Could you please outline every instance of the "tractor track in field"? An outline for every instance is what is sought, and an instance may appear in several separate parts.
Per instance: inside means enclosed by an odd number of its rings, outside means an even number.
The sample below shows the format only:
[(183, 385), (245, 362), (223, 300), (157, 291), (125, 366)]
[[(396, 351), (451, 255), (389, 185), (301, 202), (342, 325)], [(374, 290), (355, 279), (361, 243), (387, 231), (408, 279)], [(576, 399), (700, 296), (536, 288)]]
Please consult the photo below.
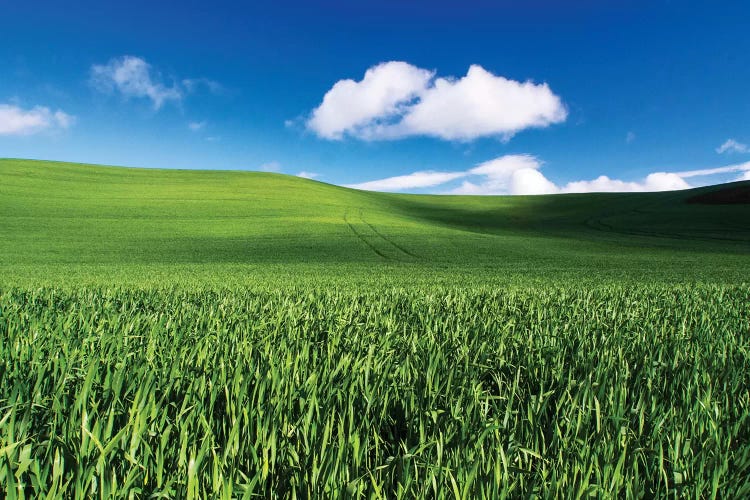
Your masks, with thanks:
[(390, 238), (383, 234), (378, 230), (372, 224), (365, 220), (362, 213), (362, 208), (359, 211), (359, 216), (360, 220), (372, 230), (374, 234), (378, 236), (402, 253), (408, 256), (413, 258), (420, 259), (419, 256), (406, 249), (402, 246), (397, 243)]
[(382, 252), (365, 238), (365, 236), (358, 231), (352, 223), (348, 220), (347, 213), (345, 213), (343, 218), (346, 223), (349, 227), (353, 234), (369, 247), (376, 254), (382, 258), (386, 260), (393, 260)]
[[(358, 217), (360, 224), (359, 230), (353, 222), (348, 210), (344, 213), (343, 218), (346, 223), (353, 234), (367, 245), (375, 253), (383, 259), (393, 261), (404, 261), (403, 256), (406, 260), (421, 259), (420, 257), (398, 244), (375, 228), (372, 224), (366, 221), (363, 216), (361, 207), (358, 211)], [(385, 242), (385, 248), (380, 248), (370, 240)], [(384, 249), (387, 248), (396, 252), (389, 252)], [(363, 226), (368, 229), (363, 231)], [(389, 255), (389, 253), (395, 253), (395, 255)]]

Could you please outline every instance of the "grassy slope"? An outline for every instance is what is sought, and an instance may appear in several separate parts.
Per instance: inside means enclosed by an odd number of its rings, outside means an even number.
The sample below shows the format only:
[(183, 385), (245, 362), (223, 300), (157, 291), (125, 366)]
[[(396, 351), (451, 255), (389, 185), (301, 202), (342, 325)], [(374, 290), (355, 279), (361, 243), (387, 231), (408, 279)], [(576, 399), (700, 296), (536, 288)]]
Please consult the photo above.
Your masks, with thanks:
[(0, 281), (50, 282), (78, 277), (95, 281), (130, 277), (143, 282), (154, 276), (180, 281), (202, 274), (222, 283), (267, 273), (278, 277), (280, 273), (365, 276), (398, 270), (401, 278), (461, 272), (478, 280), (516, 276), (564, 277), (581, 273), (605, 276), (656, 277), (672, 280), (713, 279), (721, 281), (745, 281), (750, 263), (750, 205), (698, 205), (684, 203), (690, 192), (509, 197), (426, 196), (367, 193), (277, 174), (246, 172), (133, 169), (23, 160), (0, 160)]
[[(250, 491), (265, 498), (297, 491), (299, 497), (374, 496), (376, 488), (387, 498), (453, 498), (456, 488), (467, 498), (530, 497), (748, 497), (749, 362), (747, 346), (748, 284), (750, 264), (750, 206), (688, 205), (689, 193), (485, 198), (388, 195), (360, 192), (274, 174), (140, 170), (0, 159), (0, 373), (0, 450), (0, 494), (50, 497), (154, 495), (203, 498)], [(259, 285), (259, 290), (130, 289), (152, 284)], [(536, 278), (548, 286), (490, 289), (495, 283), (525, 283)], [(424, 285), (411, 287), (330, 287), (350, 283)], [(12, 288), (12, 284), (65, 286), (40, 290)], [(430, 286), (436, 282), (471, 286), (463, 290)], [(720, 285), (662, 282), (714, 280)], [(616, 283), (623, 276), (643, 283)], [(82, 283), (103, 284), (95, 289), (76, 286)], [(304, 287), (277, 291), (290, 283)]]

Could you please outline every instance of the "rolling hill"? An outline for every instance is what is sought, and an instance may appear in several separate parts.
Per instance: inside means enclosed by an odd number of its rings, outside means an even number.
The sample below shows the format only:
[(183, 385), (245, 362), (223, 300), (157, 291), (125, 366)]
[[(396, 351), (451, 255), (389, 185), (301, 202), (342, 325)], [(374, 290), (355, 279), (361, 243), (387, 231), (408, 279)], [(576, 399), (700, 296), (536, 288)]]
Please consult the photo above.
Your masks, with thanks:
[[(590, 275), (600, 273), (610, 276), (662, 276), (673, 280), (710, 279), (744, 281), (750, 268), (750, 205), (741, 201), (748, 182), (678, 192), (494, 197), (409, 195), (364, 192), (279, 174), (232, 171), (165, 170), (111, 167), (41, 161), (0, 159), (0, 277), (6, 281), (27, 278), (56, 280), (83, 271), (106, 280), (111, 273), (160, 272), (175, 275), (211, 274), (230, 278), (282, 267), (295, 273), (354, 274), (405, 268), (411, 273), (461, 270), (478, 277)], [(722, 202), (722, 192), (738, 191), (731, 199), (739, 202)], [(174, 273), (163, 271), (171, 266), (180, 268)]]
[(8, 498), (149, 497), (189, 498), (276, 497), (448, 498), (561, 497), (748, 497), (750, 384), (747, 319), (750, 315), (750, 206), (745, 202), (749, 182), (681, 192), (503, 197), (414, 196), (363, 192), (278, 174), (137, 169), (0, 159), (0, 443), (0, 495)]

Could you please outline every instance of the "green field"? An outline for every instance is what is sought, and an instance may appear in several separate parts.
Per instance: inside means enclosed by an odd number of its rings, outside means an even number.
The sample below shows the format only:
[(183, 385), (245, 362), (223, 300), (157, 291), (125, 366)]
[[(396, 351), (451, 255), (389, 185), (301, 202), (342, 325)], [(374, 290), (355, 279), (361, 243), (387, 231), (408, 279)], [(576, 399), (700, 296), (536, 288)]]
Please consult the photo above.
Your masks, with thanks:
[(428, 196), (383, 194), (357, 191), (299, 178), (269, 173), (131, 169), (0, 159), (0, 281), (34, 285), (47, 283), (136, 284), (204, 283), (249, 285), (271, 281), (306, 283), (308, 277), (367, 283), (382, 277), (407, 285), (414, 280), (452, 284), (470, 281), (510, 283), (541, 279), (654, 279), (676, 281), (746, 282), (750, 263), (750, 205), (685, 204), (693, 192), (506, 197)]
[(517, 497), (745, 497), (750, 489), (750, 203), (690, 203), (707, 194), (721, 201), (731, 189), (747, 192), (750, 182), (669, 193), (486, 197), (401, 195), (363, 192), (277, 174), (222, 171), (149, 170), (21, 160), (0, 160), (0, 489), (6, 497), (223, 497), (480, 498)]

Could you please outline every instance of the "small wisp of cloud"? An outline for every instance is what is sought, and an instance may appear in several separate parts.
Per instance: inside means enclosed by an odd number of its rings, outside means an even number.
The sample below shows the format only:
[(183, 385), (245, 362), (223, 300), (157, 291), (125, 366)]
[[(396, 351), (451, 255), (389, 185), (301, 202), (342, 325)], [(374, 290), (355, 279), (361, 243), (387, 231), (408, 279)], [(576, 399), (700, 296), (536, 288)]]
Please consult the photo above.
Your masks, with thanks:
[(676, 174), (684, 178), (707, 176), (736, 172), (741, 172), (750, 170), (750, 162), (747, 162), (739, 164), (707, 169), (701, 169), (678, 172)]
[(419, 171), (414, 173), (355, 184), (345, 185), (348, 187), (356, 189), (376, 191), (401, 191), (410, 189), (425, 188), (438, 186), (466, 176), (466, 172), (447, 172), (425, 171)]
[(181, 101), (184, 95), (183, 90), (176, 84), (168, 86), (159, 81), (160, 77), (143, 58), (132, 56), (124, 56), (118, 58), (114, 58), (104, 65), (93, 65), (90, 72), (91, 76), (91, 83), (94, 88), (105, 93), (112, 93), (117, 92), (127, 99), (132, 97), (139, 98), (147, 98), (152, 101), (154, 109), (160, 109), (165, 102), (172, 101)]
[(168, 85), (164, 83), (161, 74), (152, 67), (145, 59), (135, 56), (127, 55), (110, 59), (106, 64), (92, 66), (90, 70), (90, 82), (93, 88), (103, 93), (110, 94), (119, 93), (124, 99), (137, 98), (143, 98), (151, 100), (154, 109), (159, 110), (166, 102), (180, 103), (187, 94), (194, 93), (200, 88), (204, 87), (214, 94), (222, 92), (223, 88), (218, 82), (205, 78), (188, 78), (173, 82)]
[(738, 142), (734, 139), (730, 138), (717, 148), (716, 151), (718, 154), (731, 153), (746, 153), (750, 152), (750, 148), (746, 144)]
[(189, 122), (188, 124), (188, 128), (192, 131), (196, 132), (201, 130), (205, 128), (207, 122), (203, 121), (199, 121), (201, 122)]
[(46, 131), (59, 131), (69, 129), (75, 122), (75, 117), (60, 110), (52, 111), (49, 107), (40, 106), (24, 109), (23, 107), (13, 104), (0, 104), (0, 136), (5, 135), (15, 135), (19, 136), (35, 134)]
[(296, 174), (294, 174), (298, 177), (308, 179), (314, 179), (320, 177), (320, 174), (314, 172), (302, 171), (301, 171)]

